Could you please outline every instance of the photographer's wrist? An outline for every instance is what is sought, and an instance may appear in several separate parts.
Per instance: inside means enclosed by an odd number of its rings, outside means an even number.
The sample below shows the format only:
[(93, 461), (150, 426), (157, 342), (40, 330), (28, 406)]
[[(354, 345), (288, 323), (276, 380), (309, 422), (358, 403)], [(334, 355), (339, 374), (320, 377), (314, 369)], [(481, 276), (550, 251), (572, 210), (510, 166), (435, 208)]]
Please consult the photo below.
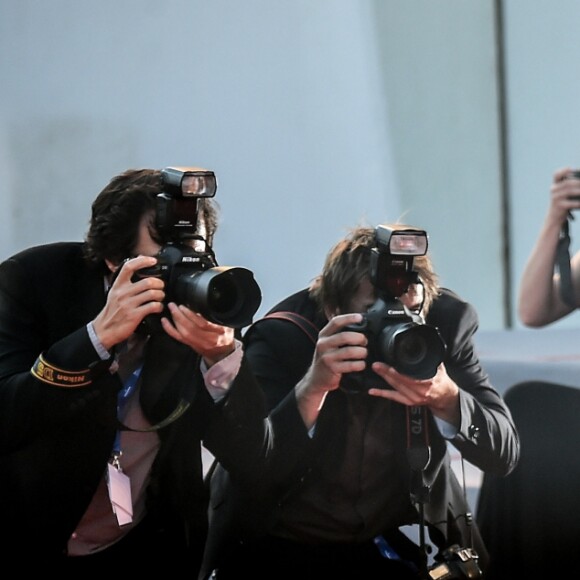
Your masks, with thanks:
[(104, 346), (95, 330), (94, 325), (92, 320), (86, 326), (88, 334), (92, 344), (100, 358), (103, 361), (109, 360), (112, 356), (110, 351)]

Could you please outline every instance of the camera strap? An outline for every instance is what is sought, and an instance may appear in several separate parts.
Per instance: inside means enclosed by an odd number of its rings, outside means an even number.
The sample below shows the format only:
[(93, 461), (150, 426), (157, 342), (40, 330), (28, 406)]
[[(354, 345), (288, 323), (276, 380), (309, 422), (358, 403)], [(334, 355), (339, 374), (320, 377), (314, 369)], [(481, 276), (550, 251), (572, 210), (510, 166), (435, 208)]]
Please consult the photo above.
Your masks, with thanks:
[[(449, 567), (446, 563), (428, 569), (429, 551), (438, 546), (428, 542), (426, 536), (427, 524), (425, 516), (425, 504), (430, 501), (430, 487), (425, 481), (424, 472), (428, 465), (431, 457), (428, 424), (428, 411), (426, 407), (415, 406), (406, 408), (407, 418), (407, 456), (411, 469), (411, 500), (417, 507), (419, 514), (419, 546), (422, 559), (422, 569), (427, 571), (426, 580), (449, 578), (448, 574), (442, 577), (441, 573), (449, 573)], [(446, 549), (442, 555), (449, 557), (450, 550), (457, 555), (456, 559), (463, 563), (460, 565), (470, 567), (469, 578), (481, 578), (481, 572), (477, 564), (478, 556), (476, 551), (472, 548), (460, 548), (457, 544)], [(465, 473), (462, 457), (462, 472), (463, 480), (462, 487), (465, 501), (467, 505)], [(471, 513), (465, 514), (467, 524), (471, 526), (473, 522)], [(470, 546), (474, 536), (470, 535)]]
[(421, 503), (425, 503), (429, 501), (429, 487), (424, 484), (423, 474), (429, 463), (430, 459), (430, 452), (429, 435), (427, 425), (427, 409), (423, 406), (406, 407), (407, 425), (407, 458), (412, 471), (411, 494), (414, 501)]
[(568, 219), (566, 219), (562, 225), (557, 247), (557, 267), (560, 277), (560, 292), (562, 300), (569, 306), (573, 308), (577, 307), (571, 275), (570, 257), (569, 250), (570, 243), (569, 226), (569, 220), (574, 217), (569, 213)]
[(267, 314), (262, 318), (275, 318), (289, 321), (301, 328), (303, 332), (307, 335), (315, 345), (317, 341), (319, 332), (320, 329), (310, 320), (295, 312), (289, 311), (275, 311)]
[(424, 508), (425, 504), (429, 502), (430, 488), (426, 483), (424, 473), (431, 458), (427, 414), (427, 408), (423, 406), (406, 407), (407, 447), (407, 459), (411, 468), (410, 491), (411, 501), (417, 505), (420, 517), (419, 526), (419, 545), (424, 561), (422, 565), (426, 566), (428, 556), (427, 551), (427, 545), (425, 533), (426, 527)]

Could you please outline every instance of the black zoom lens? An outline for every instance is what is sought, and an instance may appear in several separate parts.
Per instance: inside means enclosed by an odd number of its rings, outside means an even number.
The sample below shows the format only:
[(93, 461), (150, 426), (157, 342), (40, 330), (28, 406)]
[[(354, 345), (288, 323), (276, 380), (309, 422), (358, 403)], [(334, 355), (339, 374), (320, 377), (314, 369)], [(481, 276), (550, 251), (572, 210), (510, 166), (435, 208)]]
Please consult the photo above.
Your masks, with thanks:
[(387, 325), (382, 331), (378, 339), (378, 353), (384, 362), (396, 368), (397, 372), (419, 379), (425, 379), (433, 377), (437, 373), (437, 368), (444, 358), (445, 354), (445, 345), (436, 328), (432, 326), (413, 323)]
[(253, 317), (261, 303), (261, 291), (250, 270), (238, 267), (214, 267), (206, 270), (178, 276), (175, 287), (175, 297), (178, 302), (199, 313), (212, 322), (233, 328), (241, 328), (251, 324)]
[(239, 309), (242, 296), (235, 282), (229, 277), (220, 276), (212, 279), (208, 287), (208, 294), (207, 299), (212, 311), (221, 316), (228, 315), (232, 312), (236, 312)]

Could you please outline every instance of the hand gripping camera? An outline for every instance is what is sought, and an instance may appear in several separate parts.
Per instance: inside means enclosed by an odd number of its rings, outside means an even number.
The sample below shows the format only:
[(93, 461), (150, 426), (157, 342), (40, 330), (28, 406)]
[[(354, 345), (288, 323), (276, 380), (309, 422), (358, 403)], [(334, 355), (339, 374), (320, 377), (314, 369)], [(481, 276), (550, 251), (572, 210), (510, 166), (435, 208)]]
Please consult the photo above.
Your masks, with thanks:
[[(239, 267), (218, 266), (212, 249), (198, 231), (198, 202), (200, 198), (214, 197), (217, 189), (217, 182), (214, 172), (193, 167), (169, 167), (162, 170), (163, 190), (157, 197), (155, 223), (157, 231), (166, 242), (157, 255), (158, 262), (155, 266), (138, 271), (135, 275), (137, 279), (152, 276), (161, 278), (165, 283), (166, 301), (184, 305), (201, 314), (210, 321), (225, 326), (240, 328), (249, 325), (261, 302), (261, 292), (250, 270)], [(159, 328), (159, 317), (147, 318), (144, 322), (146, 332), (152, 332)], [(192, 248), (190, 240), (197, 240)]]
[[(434, 376), (445, 355), (446, 346), (436, 327), (425, 324), (421, 316), (409, 310), (398, 298), (407, 291), (410, 284), (419, 282), (418, 275), (413, 269), (414, 257), (426, 254), (428, 242), (427, 233), (422, 230), (411, 229), (397, 230), (381, 224), (375, 228), (376, 246), (371, 249), (370, 278), (377, 291), (378, 298), (371, 308), (365, 313), (361, 323), (347, 326), (344, 330), (354, 330), (365, 333), (368, 337), (369, 361), (379, 360), (393, 366), (398, 372), (419, 379), (426, 379)], [(384, 384), (367, 366), (363, 373), (351, 373), (345, 376), (345, 388), (353, 390), (367, 389), (373, 385), (384, 389)]]

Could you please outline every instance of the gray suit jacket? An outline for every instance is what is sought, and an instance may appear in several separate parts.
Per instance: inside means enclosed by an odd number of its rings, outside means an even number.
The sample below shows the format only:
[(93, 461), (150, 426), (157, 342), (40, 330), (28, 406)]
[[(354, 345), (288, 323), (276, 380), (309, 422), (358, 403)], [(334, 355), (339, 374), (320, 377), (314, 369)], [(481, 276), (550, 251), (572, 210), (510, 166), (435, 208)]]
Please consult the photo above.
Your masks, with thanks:
[[(220, 563), (220, 557), (227, 557), (226, 542), (251, 534), (267, 532), (276, 520), (279, 507), (316, 478), (317, 469), (331, 457), (341, 457), (348, 434), (345, 417), (345, 394), (339, 390), (329, 393), (317, 424), (314, 440), (309, 437), (297, 409), (293, 388), (302, 377), (312, 360), (314, 344), (305, 332), (291, 321), (264, 318), (254, 324), (245, 335), (246, 353), (253, 371), (265, 392), (269, 404), (277, 458), (270, 462), (270, 471), (261, 488), (255, 488), (253, 496), (230, 481), (224, 469), (218, 468), (212, 478), (211, 521), (205, 561), (201, 578)], [(443, 290), (431, 308), (426, 323), (437, 327), (447, 346), (444, 362), (449, 375), (460, 386), (461, 426), (452, 443), (467, 461), (487, 472), (504, 475), (513, 469), (519, 458), (519, 440), (510, 412), (482, 369), (474, 349), (473, 336), (479, 324), (474, 308), (449, 290)], [(486, 562), (486, 552), (470, 514), (472, 510), (466, 503), (463, 491), (453, 472), (446, 442), (430, 417), (431, 459), (423, 475), (430, 490), (429, 502), (425, 507), (426, 520), (433, 528), (433, 535), (442, 548), (456, 542), (465, 547), (472, 545), (472, 535), (483, 566)], [(289, 311), (299, 313), (320, 329), (327, 321), (317, 310), (305, 289), (280, 302), (271, 311)], [(403, 469), (410, 469), (405, 459), (405, 415), (402, 407), (393, 445), (397, 448)]]

